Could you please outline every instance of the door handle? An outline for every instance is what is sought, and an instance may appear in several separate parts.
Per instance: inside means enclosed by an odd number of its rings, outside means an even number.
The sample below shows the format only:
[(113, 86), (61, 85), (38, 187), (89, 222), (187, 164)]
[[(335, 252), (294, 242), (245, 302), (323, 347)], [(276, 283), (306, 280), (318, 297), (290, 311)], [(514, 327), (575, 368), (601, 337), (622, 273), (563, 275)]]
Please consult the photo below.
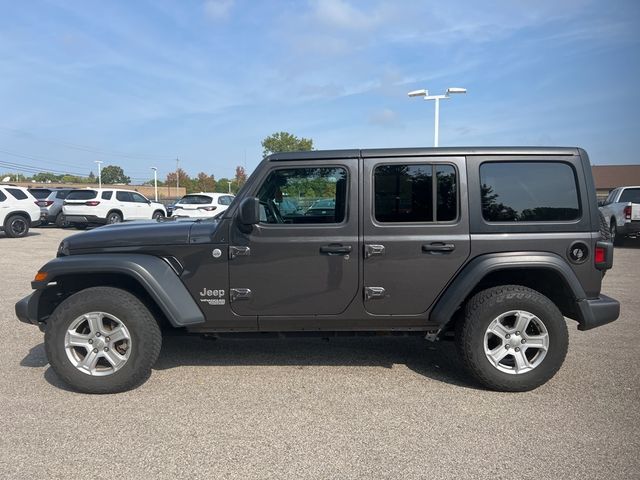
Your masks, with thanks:
[(444, 254), (452, 252), (455, 250), (455, 245), (450, 243), (434, 242), (434, 243), (422, 245), (422, 251), (426, 253), (433, 254), (443, 253)]
[(349, 254), (352, 250), (352, 246), (348, 245), (334, 244), (330, 244), (332, 245), (328, 245), (320, 247), (320, 253), (324, 254), (333, 255), (344, 255)]

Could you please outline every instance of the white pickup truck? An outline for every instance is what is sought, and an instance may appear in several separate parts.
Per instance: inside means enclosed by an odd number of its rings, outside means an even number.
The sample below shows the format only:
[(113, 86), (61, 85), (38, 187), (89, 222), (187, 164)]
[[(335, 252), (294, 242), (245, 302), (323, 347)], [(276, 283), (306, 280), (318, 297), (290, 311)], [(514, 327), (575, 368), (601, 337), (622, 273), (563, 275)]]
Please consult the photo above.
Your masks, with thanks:
[(624, 187), (619, 187), (611, 191), (600, 209), (610, 227), (611, 236), (615, 245), (621, 245), (626, 237), (640, 237), (640, 186), (626, 186)]

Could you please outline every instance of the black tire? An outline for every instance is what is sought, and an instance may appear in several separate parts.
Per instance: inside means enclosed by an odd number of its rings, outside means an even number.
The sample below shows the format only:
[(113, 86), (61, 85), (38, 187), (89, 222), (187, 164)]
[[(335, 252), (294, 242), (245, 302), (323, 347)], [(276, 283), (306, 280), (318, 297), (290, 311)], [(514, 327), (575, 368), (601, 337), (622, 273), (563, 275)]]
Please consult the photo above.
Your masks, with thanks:
[(159, 220), (164, 219), (165, 216), (163, 212), (159, 210), (158, 210), (153, 213), (152, 218), (154, 220)]
[(50, 223), (46, 220), (42, 220), (39, 225), (41, 227), (46, 226)]
[(62, 212), (58, 213), (55, 219), (55, 223), (58, 228), (65, 228), (69, 226), (69, 224), (66, 220)]
[(612, 218), (611, 220), (610, 227), (610, 236), (611, 240), (615, 247), (616, 246), (620, 246), (624, 245), (625, 240), (624, 236), (619, 234), (618, 232), (616, 220)]
[(31, 220), (22, 215), (16, 214), (18, 215), (11, 215), (7, 217), (3, 225), (5, 234), (7, 237), (14, 238), (20, 238), (24, 237), (28, 234)]
[[(563, 364), (568, 348), (568, 333), (566, 323), (562, 314), (553, 302), (541, 293), (526, 287), (515, 285), (507, 285), (492, 288), (479, 292), (466, 303), (464, 317), (458, 322), (456, 332), (456, 342), (462, 361), (471, 374), (484, 386), (493, 390), (509, 392), (516, 392), (533, 390), (551, 379)], [(485, 334), (493, 320), (503, 314), (513, 310), (523, 310), (531, 313), (539, 319), (547, 330), (549, 345), (545, 355), (537, 366), (531, 370), (521, 373), (508, 373), (500, 370), (485, 356)]]
[(107, 218), (107, 224), (110, 224), (121, 223), (123, 220), (122, 214), (116, 211), (113, 211), (108, 213)]
[[(148, 378), (160, 352), (162, 340), (161, 332), (157, 322), (144, 304), (133, 295), (126, 291), (110, 287), (93, 287), (81, 291), (64, 300), (55, 310), (47, 322), (45, 334), (45, 349), (49, 363), (60, 379), (79, 392), (101, 394), (122, 392), (138, 386)], [(127, 328), (131, 337), (131, 350), (129, 358), (120, 369), (106, 376), (93, 376), (78, 369), (71, 362), (65, 349), (65, 335), (72, 322), (83, 315), (95, 311), (105, 312), (118, 318)]]
[(606, 219), (603, 213), (599, 210), (598, 212), (599, 214), (600, 226), (599, 230), (601, 239), (605, 241), (611, 241), (611, 233), (610, 228), (606, 221)]

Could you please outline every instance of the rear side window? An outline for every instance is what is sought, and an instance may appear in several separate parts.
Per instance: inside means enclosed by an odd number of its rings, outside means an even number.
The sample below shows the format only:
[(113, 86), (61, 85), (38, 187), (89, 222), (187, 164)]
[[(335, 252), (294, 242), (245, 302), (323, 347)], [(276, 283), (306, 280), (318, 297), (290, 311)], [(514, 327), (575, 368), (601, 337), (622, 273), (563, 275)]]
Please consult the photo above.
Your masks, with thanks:
[(93, 190), (77, 190), (69, 192), (67, 196), (66, 200), (89, 200), (94, 198), (97, 196), (97, 192)]
[(36, 199), (40, 200), (45, 199), (50, 195), (51, 191), (52, 190), (46, 189), (30, 189), (29, 191)]
[(10, 193), (12, 196), (18, 200), (23, 200), (28, 198), (28, 195), (23, 191), (19, 189), (13, 188), (6, 188), (6, 191)]
[(212, 203), (212, 197), (204, 195), (187, 195), (180, 199), (178, 203), (183, 205), (210, 204)]
[(7, 198), (5, 194), (0, 190), (0, 202), (2, 202), (6, 200)]
[(104, 200), (111, 200), (113, 193), (113, 191), (103, 191), (101, 195), (101, 198)]
[(627, 202), (640, 203), (640, 188), (625, 188), (622, 193), (620, 197), (619, 202)]
[(440, 164), (395, 164), (377, 166), (374, 172), (374, 209), (375, 219), (380, 222), (389, 223), (452, 221), (457, 218), (457, 182), (455, 169), (452, 165)]
[(130, 192), (121, 191), (117, 191), (116, 194), (116, 198), (118, 201), (127, 202), (133, 202), (133, 199), (130, 193)]
[(489, 162), (481, 165), (480, 172), (482, 210), (484, 220), (492, 222), (540, 222), (577, 220), (580, 216), (579, 200), (575, 174), (571, 166), (561, 162)]

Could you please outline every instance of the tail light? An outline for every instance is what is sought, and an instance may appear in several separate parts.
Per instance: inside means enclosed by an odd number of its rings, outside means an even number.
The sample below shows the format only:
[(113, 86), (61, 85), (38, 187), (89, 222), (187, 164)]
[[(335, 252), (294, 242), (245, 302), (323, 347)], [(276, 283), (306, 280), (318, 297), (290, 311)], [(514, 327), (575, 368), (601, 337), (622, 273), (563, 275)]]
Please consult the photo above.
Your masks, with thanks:
[(613, 264), (613, 243), (606, 241), (597, 241), (594, 251), (594, 266), (599, 270), (607, 270), (612, 268)]
[(52, 201), (36, 201), (35, 204), (40, 207), (47, 207), (51, 206), (54, 202)]
[(632, 207), (631, 205), (627, 205), (626, 207), (625, 205), (623, 212), (624, 212), (624, 216), (626, 220), (630, 220), (631, 218), (632, 211)]
[(87, 206), (96, 206), (100, 204), (100, 201), (86, 201), (85, 204)]
[(212, 211), (216, 210), (217, 206), (206, 206), (202, 207), (198, 207), (199, 210)]

